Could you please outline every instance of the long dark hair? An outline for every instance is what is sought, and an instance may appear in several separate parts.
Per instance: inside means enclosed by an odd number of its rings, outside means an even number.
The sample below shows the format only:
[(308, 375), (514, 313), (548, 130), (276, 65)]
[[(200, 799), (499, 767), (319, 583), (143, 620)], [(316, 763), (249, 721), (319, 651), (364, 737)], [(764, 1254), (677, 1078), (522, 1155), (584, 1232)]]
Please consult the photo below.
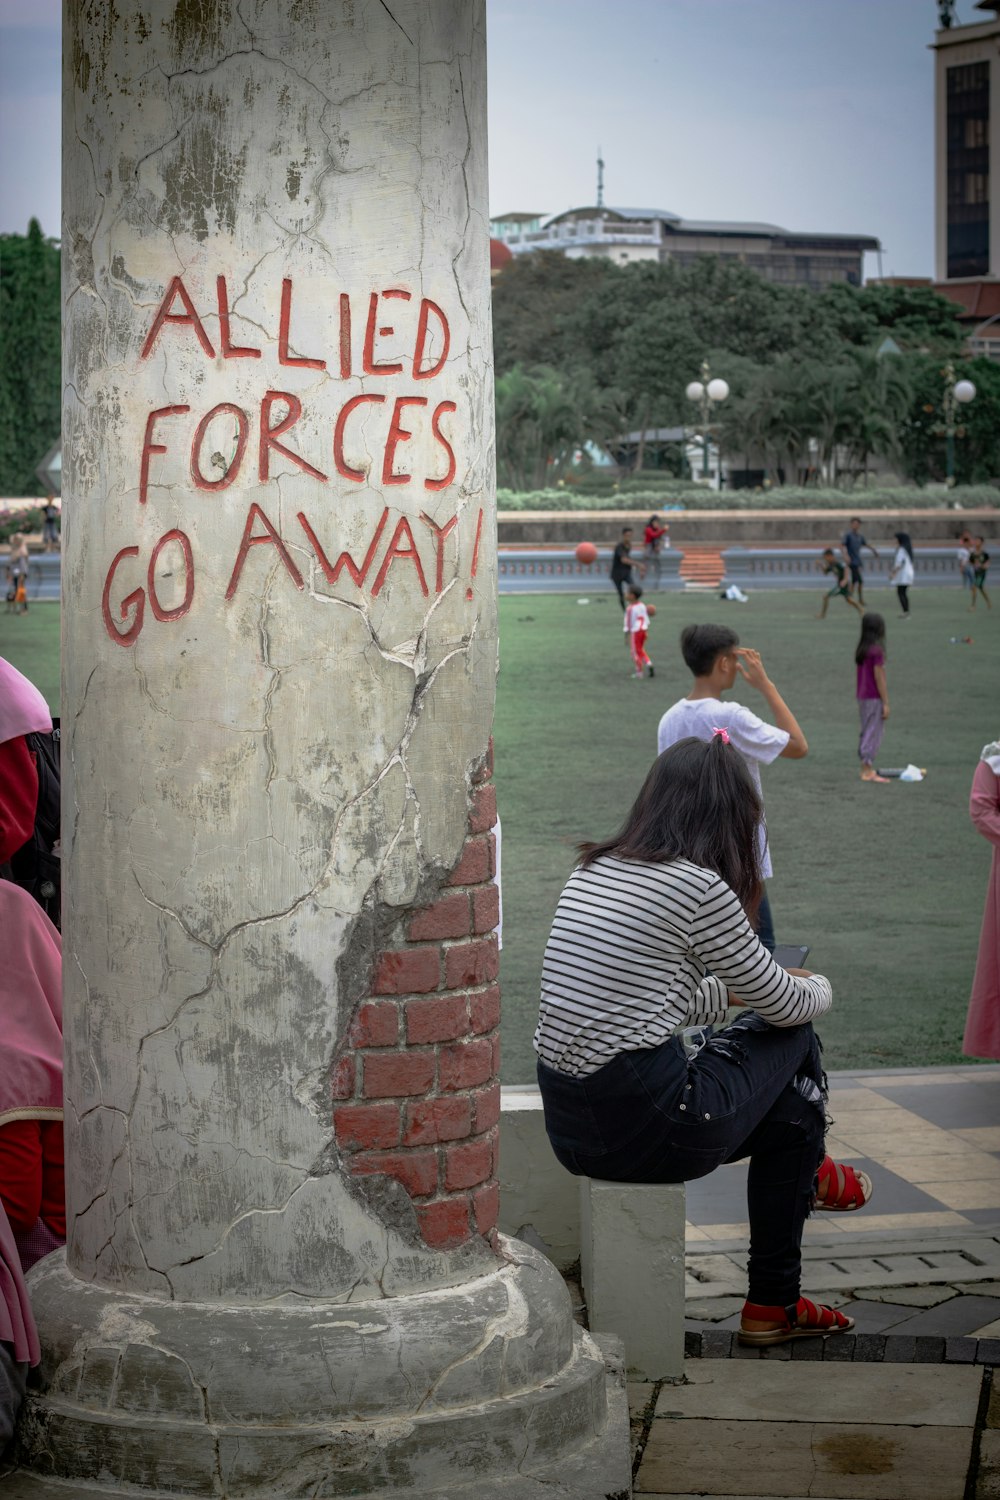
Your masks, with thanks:
[(879, 614), (874, 612), (867, 612), (862, 616), (861, 633), (855, 655), (856, 664), (861, 664), (874, 647), (885, 647), (886, 629), (884, 618)]
[(909, 534), (905, 532), (897, 532), (894, 534), (897, 542), (904, 550), (912, 562), (914, 557), (911, 539)]
[(714, 871), (734, 890), (750, 920), (754, 919), (763, 892), (758, 834), (763, 806), (741, 755), (716, 733), (709, 742), (685, 737), (657, 756), (619, 833), (607, 841), (581, 843), (579, 863), (584, 868), (602, 855), (641, 862), (663, 863), (682, 858)]

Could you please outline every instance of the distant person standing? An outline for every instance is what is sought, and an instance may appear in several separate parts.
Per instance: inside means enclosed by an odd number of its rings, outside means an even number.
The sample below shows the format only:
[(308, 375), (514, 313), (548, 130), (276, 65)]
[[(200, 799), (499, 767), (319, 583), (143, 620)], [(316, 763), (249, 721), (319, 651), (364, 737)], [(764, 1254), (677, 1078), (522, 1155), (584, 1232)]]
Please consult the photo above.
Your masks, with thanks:
[(993, 845), (991, 870), (983, 918), (976, 965), (962, 1049), (967, 1056), (1000, 1060), (1000, 740), (985, 745), (974, 776), (970, 800), (970, 817), (977, 830)]
[(661, 588), (662, 568), (662, 554), (664, 549), (669, 546), (669, 529), (661, 521), (659, 515), (653, 514), (645, 528), (644, 539), (647, 569), (651, 567), (655, 575), (657, 591)]
[(977, 592), (981, 594), (987, 607), (991, 609), (991, 603), (985, 589), (985, 583), (991, 556), (984, 550), (984, 537), (975, 537), (973, 541), (973, 549), (970, 555), (970, 561), (973, 571), (973, 584), (970, 609), (975, 609)]
[(13, 592), (15, 613), (26, 613), (28, 609), (27, 589), (30, 561), (27, 540), (23, 533), (15, 533), (11, 536), (7, 570), (7, 576), (9, 591)]
[(861, 521), (859, 517), (852, 517), (849, 523), (849, 528), (842, 538), (842, 551), (850, 570), (850, 590), (857, 588), (857, 597), (859, 605), (864, 606), (863, 588), (862, 549), (866, 549), (877, 559), (878, 554), (861, 533)]
[(971, 534), (966, 530), (960, 534), (956, 556), (963, 587), (974, 588), (974, 573), (970, 560), (971, 554), (974, 544)]
[(909, 534), (905, 532), (896, 532), (897, 547), (890, 574), (890, 583), (895, 584), (901, 609), (901, 618), (909, 618), (908, 591), (914, 580), (914, 567), (912, 543)]
[(47, 500), (44, 510), (43, 540), (46, 552), (59, 550), (59, 511), (54, 502), (54, 497), (50, 495)]
[(860, 716), (859, 757), (861, 764), (861, 779), (866, 782), (887, 783), (888, 779), (878, 774), (874, 764), (883, 736), (884, 724), (890, 713), (885, 668), (885, 622), (880, 614), (866, 612), (862, 619), (861, 634), (855, 654), (857, 673), (856, 693)]
[[(658, 754), (687, 736), (707, 741), (723, 729), (746, 763), (758, 795), (762, 798), (760, 768), (778, 758), (799, 759), (808, 754), (808, 744), (799, 724), (768, 676), (757, 651), (739, 646), (739, 636), (729, 628), (712, 624), (686, 626), (681, 635), (681, 653), (695, 681), (688, 696), (671, 705), (658, 723)], [(776, 723), (770, 725), (740, 703), (722, 700), (722, 695), (732, 689), (738, 677), (761, 693)], [(757, 913), (758, 935), (763, 946), (773, 953), (775, 939), (770, 905), (765, 891)], [(767, 840), (766, 826), (762, 818), (759, 828), (761, 872), (765, 880), (773, 874)]]
[(623, 612), (626, 608), (625, 587), (633, 582), (631, 548), (633, 528), (624, 526), (619, 543), (614, 548), (611, 566), (610, 577), (618, 593)]

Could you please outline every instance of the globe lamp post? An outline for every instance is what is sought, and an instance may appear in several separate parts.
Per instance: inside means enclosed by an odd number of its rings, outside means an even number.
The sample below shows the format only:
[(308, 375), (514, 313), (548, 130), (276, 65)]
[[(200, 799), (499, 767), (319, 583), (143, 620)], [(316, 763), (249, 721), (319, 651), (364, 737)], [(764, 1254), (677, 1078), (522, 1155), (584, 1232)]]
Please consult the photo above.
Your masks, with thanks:
[(943, 370), (944, 380), (943, 409), (945, 420), (946, 450), (946, 484), (949, 488), (955, 485), (955, 453), (956, 415), (958, 407), (970, 403), (977, 394), (975, 384), (967, 379), (955, 380), (954, 367), (950, 361)]
[[(709, 476), (708, 451), (712, 406), (722, 402), (728, 397), (730, 388), (725, 380), (717, 377), (711, 378), (709, 365), (707, 359), (701, 366), (701, 379), (688, 383), (685, 393), (688, 399), (697, 404), (699, 408), (703, 451), (702, 478), (706, 480)], [(720, 461), (720, 488), (721, 486), (721, 459)]]

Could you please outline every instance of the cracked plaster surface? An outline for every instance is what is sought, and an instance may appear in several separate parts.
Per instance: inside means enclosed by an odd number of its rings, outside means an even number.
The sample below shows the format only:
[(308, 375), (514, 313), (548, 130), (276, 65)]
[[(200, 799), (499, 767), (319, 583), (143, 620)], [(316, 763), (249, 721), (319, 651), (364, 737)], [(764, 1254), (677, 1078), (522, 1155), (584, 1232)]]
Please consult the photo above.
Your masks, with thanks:
[[(169, 1299), (263, 1300), (298, 1295), (342, 1301), (441, 1283), (467, 1272), (470, 1254), (431, 1254), (395, 1218), (390, 1228), (341, 1173), (331, 1129), (325, 1070), (360, 995), (378, 934), (399, 907), (429, 898), (462, 849), (469, 769), (484, 755), (492, 714), (496, 640), (485, 128), (470, 125), (469, 99), (482, 119), (485, 57), (477, 5), (300, 0), (295, 23), (275, 0), (244, 0), (228, 8), (117, 6), (113, 28), (102, 7), (79, 8), (66, 54), (70, 97), (65, 134), (66, 479), (64, 708), (68, 1108), (72, 1120), (69, 1261), (81, 1278)], [(343, 401), (365, 390), (454, 401), (455, 483), (429, 492), (418, 477), (441, 472), (441, 449), (418, 424), (404, 450), (415, 484), (382, 487), (378, 422), (370, 415), (351, 432), (368, 454), (366, 484), (341, 480), (331, 462), (331, 429)], [(400, 286), (447, 309), (451, 353), (437, 377), (339, 375), (339, 294), (351, 294), (356, 372), (370, 291)], [(155, 542), (176, 527), (190, 538), (196, 574), (191, 609), (181, 619), (155, 620), (148, 603), (139, 639), (126, 649), (111, 641), (101, 617), (101, 593), (114, 554), (136, 545), (111, 606), (142, 587)], [(423, 596), (411, 561), (394, 562), (377, 597), (346, 574), (330, 585), (295, 517), (303, 510), (332, 558), (345, 549), (360, 561), (386, 504), (391, 514), (379, 558), (400, 513), (410, 519), (431, 591)], [(246, 411), (251, 430), (241, 473), (219, 492), (197, 490), (189, 472), (190, 437), (199, 418), (222, 401)], [(275, 452), (268, 481), (257, 478), (257, 421), (268, 388), (297, 395), (303, 415), (283, 440), (332, 478), (324, 485)], [(208, 359), (189, 327), (167, 325), (146, 361), (139, 352), (171, 277), (182, 276), (217, 353)], [(251, 501), (262, 506), (303, 578), (299, 590), (272, 546), (250, 547), (235, 596), (225, 600)], [(187, 581), (179, 545), (165, 545), (153, 578), (162, 611), (182, 605)], [(282, 278), (294, 282), (290, 352), (327, 359), (324, 371), (278, 365), (277, 346)], [(139, 505), (139, 466), (148, 411), (188, 404), (190, 417), (158, 425), (146, 505)], [(227, 276), (232, 343), (261, 348), (261, 359), (221, 359), (216, 276)], [(202, 451), (203, 469), (226, 474), (236, 430), (218, 417)], [(434, 592), (436, 552), (421, 509), (440, 526), (459, 517), (443, 548), (443, 591)], [(475, 580), (470, 564), (480, 507), (486, 513)], [(403, 340), (402, 303), (383, 303)]]

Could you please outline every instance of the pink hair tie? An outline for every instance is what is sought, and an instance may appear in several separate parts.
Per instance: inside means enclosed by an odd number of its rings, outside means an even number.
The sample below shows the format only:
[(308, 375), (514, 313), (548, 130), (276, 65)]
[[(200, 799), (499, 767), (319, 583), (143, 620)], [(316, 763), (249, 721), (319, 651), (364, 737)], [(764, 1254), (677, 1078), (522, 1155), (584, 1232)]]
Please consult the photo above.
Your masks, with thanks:
[(713, 738), (717, 736), (720, 737), (725, 745), (730, 745), (730, 737), (727, 729), (723, 727), (713, 727)]

